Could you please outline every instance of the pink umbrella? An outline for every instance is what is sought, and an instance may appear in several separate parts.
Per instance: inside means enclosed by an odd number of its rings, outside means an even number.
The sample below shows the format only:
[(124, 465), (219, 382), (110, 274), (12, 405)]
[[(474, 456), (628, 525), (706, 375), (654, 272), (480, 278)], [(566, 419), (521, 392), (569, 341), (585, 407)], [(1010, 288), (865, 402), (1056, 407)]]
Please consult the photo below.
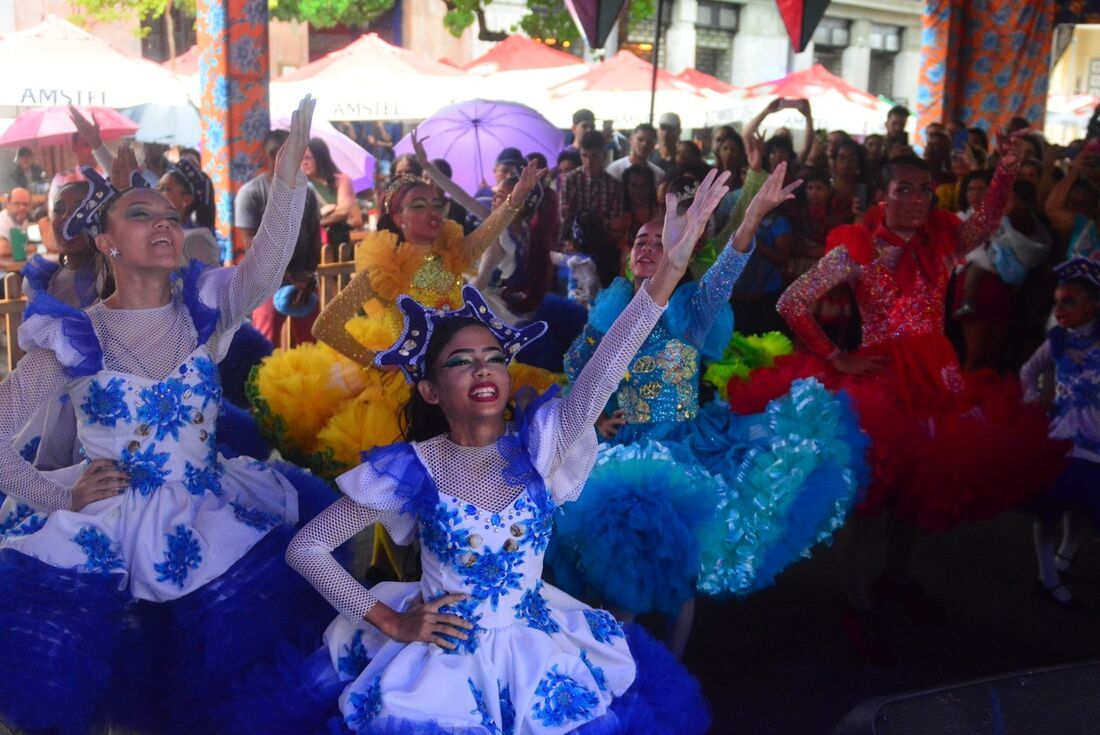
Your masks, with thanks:
[[(27, 145), (45, 146), (69, 144), (73, 133), (78, 132), (70, 119), (67, 107), (50, 107), (29, 109), (18, 116), (0, 137), (0, 146), (13, 147)], [(139, 127), (137, 123), (113, 109), (102, 107), (81, 107), (77, 109), (87, 118), (93, 118), (99, 125), (102, 139), (110, 140), (134, 135)]]

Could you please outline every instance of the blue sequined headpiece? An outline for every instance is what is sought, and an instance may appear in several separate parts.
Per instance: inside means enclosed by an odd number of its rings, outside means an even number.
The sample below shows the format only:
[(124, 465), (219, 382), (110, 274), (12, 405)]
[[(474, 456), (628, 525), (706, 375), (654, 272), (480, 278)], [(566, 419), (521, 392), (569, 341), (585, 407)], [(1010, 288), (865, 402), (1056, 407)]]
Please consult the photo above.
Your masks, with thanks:
[(178, 162), (170, 166), (168, 170), (178, 172), (186, 181), (192, 195), (197, 202), (207, 205), (213, 202), (213, 194), (212, 181), (201, 169), (189, 159), (181, 158)]
[[(108, 206), (124, 191), (129, 189), (117, 189), (109, 179), (103, 177), (91, 166), (81, 166), (81, 173), (89, 184), (88, 192), (81, 203), (65, 221), (62, 230), (63, 236), (68, 240), (74, 239), (82, 232), (86, 232), (93, 237), (103, 230), (101, 219)], [(130, 188), (147, 188), (148, 184), (139, 172), (131, 173)]]
[(547, 323), (539, 321), (518, 328), (508, 325), (494, 315), (476, 288), (467, 284), (462, 290), (464, 306), (457, 310), (433, 309), (422, 305), (407, 295), (400, 295), (395, 303), (404, 316), (404, 327), (402, 333), (391, 348), (376, 355), (374, 363), (380, 367), (398, 367), (403, 371), (408, 382), (415, 383), (424, 377), (425, 371), (424, 360), (435, 326), (441, 322), (454, 318), (468, 318), (480, 321), (499, 341), (507, 359), (511, 360), (518, 351), (543, 335), (547, 329)]
[(1076, 258), (1055, 266), (1053, 270), (1059, 281), (1063, 281), (1076, 278), (1080, 278), (1089, 281), (1100, 289), (1100, 262), (1089, 258)]

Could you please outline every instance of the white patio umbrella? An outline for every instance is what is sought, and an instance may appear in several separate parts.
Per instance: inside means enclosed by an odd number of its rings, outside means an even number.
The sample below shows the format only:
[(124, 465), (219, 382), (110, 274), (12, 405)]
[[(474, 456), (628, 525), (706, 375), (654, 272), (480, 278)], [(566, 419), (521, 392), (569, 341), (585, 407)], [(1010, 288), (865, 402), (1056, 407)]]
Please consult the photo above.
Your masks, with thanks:
[(480, 81), (460, 70), (420, 56), (408, 50), (388, 44), (372, 32), (361, 37), (346, 47), (274, 80), (270, 87), (272, 114), (290, 114), (305, 93), (312, 93), (318, 102), (314, 119), (335, 120), (413, 120), (426, 118), (440, 106), (477, 96), (473, 91), (480, 86)]
[(177, 77), (153, 62), (127, 55), (115, 49), (109, 44), (66, 21), (51, 15), (40, 24), (27, 30), (0, 35), (0, 68), (5, 70), (5, 83), (0, 86), (0, 106), (43, 107), (71, 104), (82, 106), (100, 106), (118, 109), (153, 103), (185, 106), (188, 102), (187, 87)]
[[(592, 110), (597, 120), (613, 120), (616, 128), (630, 128), (649, 119), (652, 65), (627, 51), (621, 51), (613, 57), (574, 79), (562, 83), (550, 89), (547, 101), (535, 107), (555, 124), (567, 128), (571, 125), (572, 115), (575, 110), (583, 108)], [(655, 118), (668, 111), (679, 114), (684, 129), (704, 126), (707, 112), (720, 103), (704, 95), (694, 86), (675, 77), (666, 71), (658, 68)]]

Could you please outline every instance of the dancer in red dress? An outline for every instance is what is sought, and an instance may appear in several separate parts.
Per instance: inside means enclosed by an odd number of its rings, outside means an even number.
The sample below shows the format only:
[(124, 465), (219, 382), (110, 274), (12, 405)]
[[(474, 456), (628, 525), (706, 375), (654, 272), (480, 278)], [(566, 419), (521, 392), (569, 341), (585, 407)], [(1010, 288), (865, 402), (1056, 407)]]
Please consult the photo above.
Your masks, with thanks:
[[(893, 159), (884, 169), (885, 201), (859, 224), (837, 227), (829, 234), (827, 254), (784, 293), (777, 307), (809, 353), (781, 359), (773, 370), (730, 385), (730, 401), (734, 410), (754, 410), (794, 378), (814, 373), (832, 389), (846, 389), (852, 395), (864, 429), (871, 435), (873, 482), (867, 498), (849, 524), (844, 552), (850, 609), (844, 624), (859, 653), (870, 659), (888, 659), (889, 649), (874, 638), (869, 613), (872, 608), (867, 582), (873, 554), (869, 541), (875, 522), (889, 522), (886, 572), (875, 587), (876, 597), (895, 600), (926, 614), (934, 608), (909, 573), (909, 551), (919, 529), (944, 529), (965, 521), (989, 518), (1028, 499), (1058, 475), (1060, 449), (1047, 438), (1042, 413), (1022, 403), (1017, 385), (990, 372), (963, 373), (943, 330), (946, 289), (951, 270), (970, 249), (985, 241), (1000, 221), (1015, 174), (1015, 158), (1004, 155), (982, 209), (964, 223), (953, 214), (933, 209), (934, 181), (926, 163), (912, 155)], [(817, 301), (842, 282), (853, 286), (863, 322), (862, 346), (854, 353), (841, 352), (827, 337), (812, 316)]]

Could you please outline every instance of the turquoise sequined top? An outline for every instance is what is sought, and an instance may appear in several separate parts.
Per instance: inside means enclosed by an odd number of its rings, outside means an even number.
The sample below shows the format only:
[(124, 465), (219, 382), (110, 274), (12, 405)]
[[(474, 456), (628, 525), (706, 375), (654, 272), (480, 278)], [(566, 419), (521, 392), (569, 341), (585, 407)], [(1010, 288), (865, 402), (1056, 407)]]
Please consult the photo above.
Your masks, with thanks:
[[(731, 290), (754, 251), (740, 253), (727, 245), (714, 264), (699, 281), (684, 284), (675, 291), (664, 314), (635, 356), (608, 407), (608, 411), (622, 408), (627, 424), (688, 421), (695, 418), (699, 412), (698, 385), (702, 358), (719, 360), (733, 333), (733, 316), (729, 301)], [(621, 276), (599, 294), (586, 326), (565, 355), (564, 364), (566, 374), (572, 381), (591, 357), (602, 336), (630, 301), (634, 293), (634, 284)]]

